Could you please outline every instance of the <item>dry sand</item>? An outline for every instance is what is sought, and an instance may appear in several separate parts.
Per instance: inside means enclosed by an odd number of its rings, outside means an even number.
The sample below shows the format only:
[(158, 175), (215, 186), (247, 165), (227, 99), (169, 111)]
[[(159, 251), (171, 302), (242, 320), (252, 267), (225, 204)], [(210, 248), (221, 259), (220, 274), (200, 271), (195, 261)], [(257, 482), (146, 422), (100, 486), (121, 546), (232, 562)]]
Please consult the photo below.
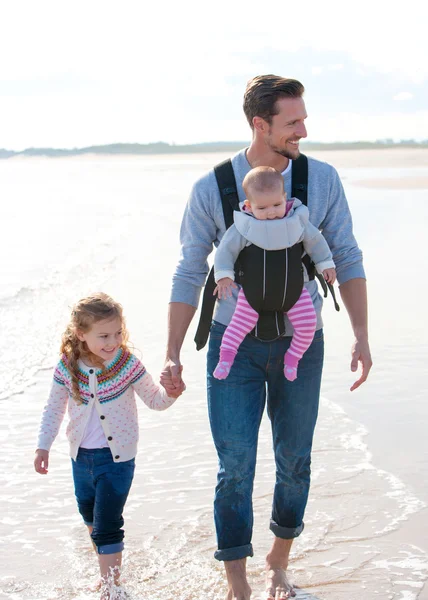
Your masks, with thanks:
[[(339, 168), (378, 168), (399, 167), (403, 168), (422, 167), (428, 167), (428, 148), (389, 148), (385, 149), (355, 150), (320, 150), (314, 151), (302, 149), (303, 153), (334, 165)], [(79, 161), (86, 160), (118, 160), (123, 161), (131, 159), (145, 161), (150, 161), (161, 158), (163, 162), (173, 163), (188, 162), (191, 156), (191, 162), (195, 164), (195, 157), (200, 157), (201, 161), (210, 164), (215, 164), (215, 158), (221, 156), (229, 156), (234, 153), (225, 151), (212, 153), (193, 153), (189, 154), (181, 153), (149, 154), (144, 155), (132, 154), (85, 154), (65, 157), (25, 156), (20, 155), (7, 160), (49, 160), (54, 161), (75, 160)]]
[[(337, 168), (383, 168), (387, 169), (400, 168), (413, 168), (428, 167), (428, 149), (385, 149), (383, 150), (369, 150), (327, 151), (311, 152), (310, 155), (333, 165)], [(409, 173), (409, 176), (402, 177), (370, 178), (358, 181), (353, 181), (353, 185), (367, 188), (382, 189), (398, 189), (403, 190), (428, 189), (428, 176), (425, 174), (421, 176)]]
[[(337, 168), (413, 168), (428, 167), (428, 149), (394, 148), (386, 149), (356, 150), (335, 150), (307, 151), (308, 155), (333, 165)], [(122, 162), (132, 160), (145, 164), (161, 160), (170, 164), (185, 164), (189, 162), (194, 163), (197, 156), (208, 168), (231, 155), (227, 152), (216, 152), (218, 153), (194, 154), (164, 154), (160, 155), (152, 154), (142, 155), (128, 154), (89, 154), (66, 157), (26, 157), (22, 156), (14, 157), (14, 160), (67, 161), (109, 161)], [(428, 189), (428, 176), (409, 175), (409, 177), (376, 179), (369, 178), (359, 181), (354, 181), (353, 185), (369, 188), (381, 189)]]
[(394, 149), (356, 150), (339, 150), (335, 151), (329, 150), (308, 152), (308, 155), (318, 159), (332, 164), (337, 168), (391, 168), (398, 167), (403, 168), (428, 167), (428, 149), (423, 149), (398, 148)]

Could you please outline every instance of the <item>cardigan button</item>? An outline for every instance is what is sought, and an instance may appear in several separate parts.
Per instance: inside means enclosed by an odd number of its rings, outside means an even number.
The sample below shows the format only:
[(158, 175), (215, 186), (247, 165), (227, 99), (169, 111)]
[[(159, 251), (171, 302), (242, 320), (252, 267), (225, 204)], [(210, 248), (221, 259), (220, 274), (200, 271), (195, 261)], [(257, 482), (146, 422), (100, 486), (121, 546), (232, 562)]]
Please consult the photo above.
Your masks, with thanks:
[(104, 420), (105, 418), (105, 416), (104, 415), (100, 415), (100, 419)]
[(112, 436), (110, 436), (106, 439), (108, 439), (108, 441), (112, 441), (113, 437), (112, 439)]
[(91, 393), (91, 398), (94, 398), (94, 394)]
[(92, 369), (90, 369), (89, 372), (91, 374), (93, 374), (94, 370)]
[(121, 456), (117, 455), (116, 454), (115, 459), (119, 459), (120, 457)]

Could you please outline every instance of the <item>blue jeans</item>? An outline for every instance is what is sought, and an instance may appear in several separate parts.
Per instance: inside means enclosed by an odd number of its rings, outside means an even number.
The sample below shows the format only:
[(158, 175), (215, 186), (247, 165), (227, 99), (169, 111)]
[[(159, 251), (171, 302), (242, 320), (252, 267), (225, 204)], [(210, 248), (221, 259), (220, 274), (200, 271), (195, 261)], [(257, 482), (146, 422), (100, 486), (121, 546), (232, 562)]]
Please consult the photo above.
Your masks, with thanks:
[(72, 460), (72, 467), (76, 498), (79, 511), (83, 518), (85, 524), (94, 527), (91, 536), (99, 554), (111, 554), (122, 551), (124, 546), (123, 542), (124, 532), (122, 528), (124, 523), (122, 514), (132, 482), (135, 468), (135, 458), (125, 462), (114, 463), (110, 448), (90, 449), (79, 448), (76, 460)]
[(253, 555), (251, 540), (253, 524), (252, 495), (256, 461), (258, 434), (265, 405), (271, 422), (276, 468), (276, 476), (270, 529), (278, 538), (289, 539), (299, 536), (304, 527), (303, 518), (309, 492), (311, 453), (314, 430), (318, 413), (319, 399), (324, 350), (323, 330), (316, 332), (312, 343), (299, 362), (297, 379), (291, 383), (284, 376), (284, 355), (290, 344), (291, 337), (285, 337), (273, 342), (262, 342), (247, 335), (240, 347), (228, 377), (222, 381), (211, 376), (219, 358), (219, 350), (225, 326), (216, 322), (212, 323), (207, 360), (207, 376), (208, 406), (211, 429), (219, 460), (219, 469), (214, 504), (214, 513), (218, 547), (214, 557), (220, 560), (234, 560)]

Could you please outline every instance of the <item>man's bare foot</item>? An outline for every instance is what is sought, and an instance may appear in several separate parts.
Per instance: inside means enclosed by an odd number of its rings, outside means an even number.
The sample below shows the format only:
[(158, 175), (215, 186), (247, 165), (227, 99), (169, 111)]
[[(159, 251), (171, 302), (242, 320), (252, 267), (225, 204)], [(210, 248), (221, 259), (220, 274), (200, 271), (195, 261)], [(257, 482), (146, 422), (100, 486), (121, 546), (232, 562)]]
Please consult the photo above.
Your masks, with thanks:
[(266, 600), (284, 600), (297, 596), (293, 586), (287, 577), (286, 570), (281, 568), (271, 569), (266, 570)]
[(251, 589), (247, 582), (246, 571), (246, 558), (237, 560), (224, 562), (228, 584), (228, 591), (227, 600), (250, 600), (251, 594)]
[(120, 586), (113, 584), (111, 584), (106, 586), (102, 586), (100, 600), (127, 600), (129, 597), (125, 590)]

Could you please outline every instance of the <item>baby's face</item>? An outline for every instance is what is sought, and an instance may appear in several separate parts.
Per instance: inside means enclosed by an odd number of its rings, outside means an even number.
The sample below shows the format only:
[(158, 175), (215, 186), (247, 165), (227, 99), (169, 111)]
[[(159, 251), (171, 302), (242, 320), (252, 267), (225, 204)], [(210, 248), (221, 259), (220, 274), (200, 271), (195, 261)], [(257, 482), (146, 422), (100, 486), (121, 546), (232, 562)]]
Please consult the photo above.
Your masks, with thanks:
[(285, 192), (275, 190), (273, 191), (252, 193), (250, 197), (245, 202), (247, 210), (253, 214), (255, 218), (259, 220), (276, 219), (280, 219), (285, 216), (286, 208), (286, 196)]

